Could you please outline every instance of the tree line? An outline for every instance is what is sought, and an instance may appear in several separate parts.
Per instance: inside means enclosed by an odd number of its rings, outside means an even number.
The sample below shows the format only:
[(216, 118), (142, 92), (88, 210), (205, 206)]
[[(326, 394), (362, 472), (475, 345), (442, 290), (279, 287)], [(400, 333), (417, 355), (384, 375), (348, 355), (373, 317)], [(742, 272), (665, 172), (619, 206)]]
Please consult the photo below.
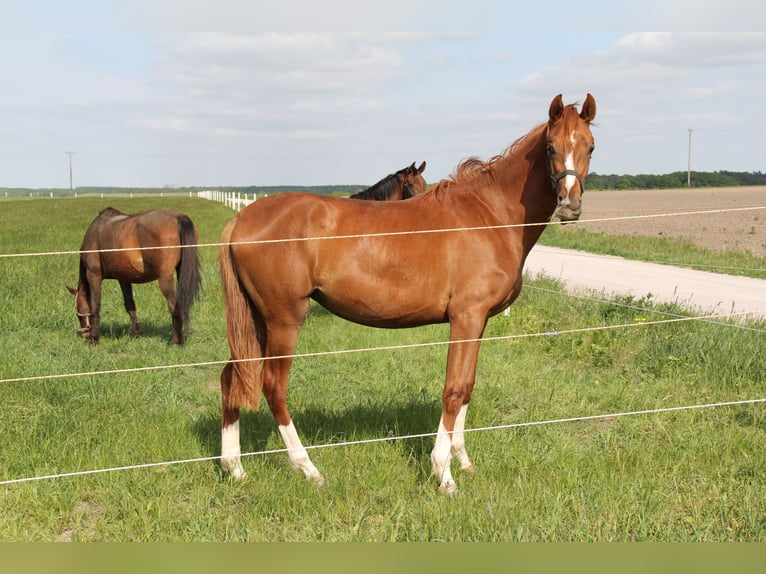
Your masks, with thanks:
[[(318, 186), (236, 186), (155, 188), (97, 187), (77, 187), (73, 192), (82, 195), (96, 194), (157, 193), (188, 193), (211, 189), (227, 192), (256, 194), (260, 197), (266, 195), (288, 191), (301, 191), (326, 195), (346, 196), (357, 192), (367, 187), (362, 185), (322, 185)], [(687, 187), (688, 172), (680, 171), (662, 175), (649, 174), (625, 175), (590, 173), (587, 180), (587, 188), (595, 190), (668, 189)], [(766, 185), (766, 174), (759, 172), (744, 172), (722, 171), (709, 172), (691, 171), (691, 187), (728, 187)], [(74, 194), (68, 189), (46, 189), (10, 188), (0, 187), (0, 197), (29, 196), (70, 196)]]
[[(588, 176), (587, 185), (588, 189), (605, 190), (653, 189), (669, 189), (687, 187), (689, 175), (685, 170), (662, 175), (647, 174), (631, 175), (605, 175), (592, 173)], [(691, 187), (724, 187), (766, 185), (766, 174), (759, 172), (744, 172), (722, 171), (709, 172), (691, 171)]]

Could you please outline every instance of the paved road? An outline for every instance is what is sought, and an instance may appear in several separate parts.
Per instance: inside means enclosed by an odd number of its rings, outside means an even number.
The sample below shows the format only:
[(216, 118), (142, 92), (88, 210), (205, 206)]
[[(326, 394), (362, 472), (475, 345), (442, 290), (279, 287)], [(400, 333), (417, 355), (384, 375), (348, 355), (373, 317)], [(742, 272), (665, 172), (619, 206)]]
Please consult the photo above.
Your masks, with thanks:
[(526, 261), (525, 270), (533, 277), (541, 273), (563, 282), (569, 291), (588, 291), (606, 295), (613, 294), (632, 295), (638, 298), (651, 293), (654, 301), (674, 302), (700, 314), (715, 313), (752, 313), (754, 317), (766, 318), (766, 280), (718, 274), (665, 265), (632, 261), (618, 257), (597, 255), (584, 252), (536, 245)]

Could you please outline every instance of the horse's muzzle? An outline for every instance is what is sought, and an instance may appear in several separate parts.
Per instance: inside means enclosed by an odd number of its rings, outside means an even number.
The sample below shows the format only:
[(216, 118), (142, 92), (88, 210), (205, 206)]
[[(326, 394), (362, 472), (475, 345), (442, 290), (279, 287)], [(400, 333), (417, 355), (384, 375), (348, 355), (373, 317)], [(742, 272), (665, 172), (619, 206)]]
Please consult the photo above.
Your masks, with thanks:
[(579, 205), (576, 210), (567, 205), (562, 205), (557, 208), (553, 214), (553, 218), (565, 222), (577, 221), (581, 214), (581, 209)]

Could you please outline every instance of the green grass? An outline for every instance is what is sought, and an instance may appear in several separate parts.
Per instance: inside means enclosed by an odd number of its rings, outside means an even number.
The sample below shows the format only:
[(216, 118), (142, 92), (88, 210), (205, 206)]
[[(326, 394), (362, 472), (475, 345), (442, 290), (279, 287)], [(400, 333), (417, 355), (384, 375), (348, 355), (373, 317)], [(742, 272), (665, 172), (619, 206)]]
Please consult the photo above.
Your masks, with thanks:
[[(766, 541), (766, 416), (762, 403), (477, 432), (466, 437), (477, 471), (474, 475), (455, 474), (461, 491), (453, 500), (439, 495), (430, 468), (431, 437), (311, 450), (312, 458), (328, 480), (326, 488), (317, 489), (292, 470), (284, 454), (256, 455), (242, 460), (251, 479), (233, 484), (209, 461), (3, 485), (0, 494), (0, 541)], [(219, 455), (219, 366), (193, 365), (228, 358), (215, 248), (202, 248), (204, 292), (192, 315), (192, 335), (184, 347), (170, 347), (170, 320), (155, 284), (136, 286), (136, 301), (146, 336), (133, 339), (116, 284), (105, 284), (102, 342), (96, 347), (85, 345), (77, 334), (72, 298), (63, 286), (76, 280), (76, 255), (0, 259), (0, 379), (161, 365), (191, 365), (167, 370), (0, 383), (0, 480)], [(645, 325), (683, 309), (622, 298), (617, 305), (566, 296), (554, 281), (531, 279), (509, 315), (491, 319), (486, 336), (507, 336), (629, 324), (627, 328), (484, 342), (467, 425), (471, 428), (763, 397), (765, 370), (763, 323), (750, 330), (703, 322)], [(436, 431), (447, 347), (427, 347), (296, 359), (291, 376), (289, 403), (299, 431), (308, 446)], [(86, 226), (104, 204), (94, 198), (3, 202), (2, 252), (77, 250)], [(377, 330), (350, 324), (313, 306), (299, 343), (299, 353), (441, 341), (448, 337), (445, 325), (408, 330)], [(220, 205), (192, 199), (127, 199), (112, 206), (131, 212), (167, 204), (189, 214), (200, 229), (202, 243), (215, 243), (232, 212)], [(265, 403), (259, 412), (242, 415), (242, 452), (256, 452), (283, 447)]]

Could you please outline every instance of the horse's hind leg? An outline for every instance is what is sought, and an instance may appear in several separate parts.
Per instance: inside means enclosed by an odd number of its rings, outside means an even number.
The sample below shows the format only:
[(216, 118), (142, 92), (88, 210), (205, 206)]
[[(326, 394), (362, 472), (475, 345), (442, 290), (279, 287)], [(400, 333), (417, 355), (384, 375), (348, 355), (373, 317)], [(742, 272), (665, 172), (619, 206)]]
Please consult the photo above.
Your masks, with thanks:
[(228, 363), (223, 369), (221, 375), (222, 419), (222, 437), (221, 459), (220, 463), (224, 470), (228, 472), (234, 480), (241, 480), (248, 477), (241, 464), (240, 435), (240, 409), (230, 405), (232, 374), (232, 364)]
[(263, 384), (263, 391), (271, 410), (281, 436), (288, 451), (288, 455), (291, 465), (296, 469), (302, 471), (305, 477), (321, 486), (324, 485), (324, 479), (312, 462), (297, 433), (286, 405), (288, 377), (301, 324), (297, 323), (287, 326), (275, 327), (271, 324), (268, 330), (267, 357), (281, 357), (264, 361)]
[(174, 278), (172, 274), (158, 278), (159, 287), (166, 300), (168, 309), (172, 318), (172, 333), (171, 344), (183, 344), (183, 327), (180, 315), (180, 311), (176, 307), (176, 302), (177, 296), (174, 282)]
[(125, 308), (130, 318), (132, 331), (134, 335), (139, 336), (143, 335), (143, 331), (137, 320), (135, 301), (133, 297), (132, 286), (130, 282), (121, 281), (119, 282), (121, 289)]

